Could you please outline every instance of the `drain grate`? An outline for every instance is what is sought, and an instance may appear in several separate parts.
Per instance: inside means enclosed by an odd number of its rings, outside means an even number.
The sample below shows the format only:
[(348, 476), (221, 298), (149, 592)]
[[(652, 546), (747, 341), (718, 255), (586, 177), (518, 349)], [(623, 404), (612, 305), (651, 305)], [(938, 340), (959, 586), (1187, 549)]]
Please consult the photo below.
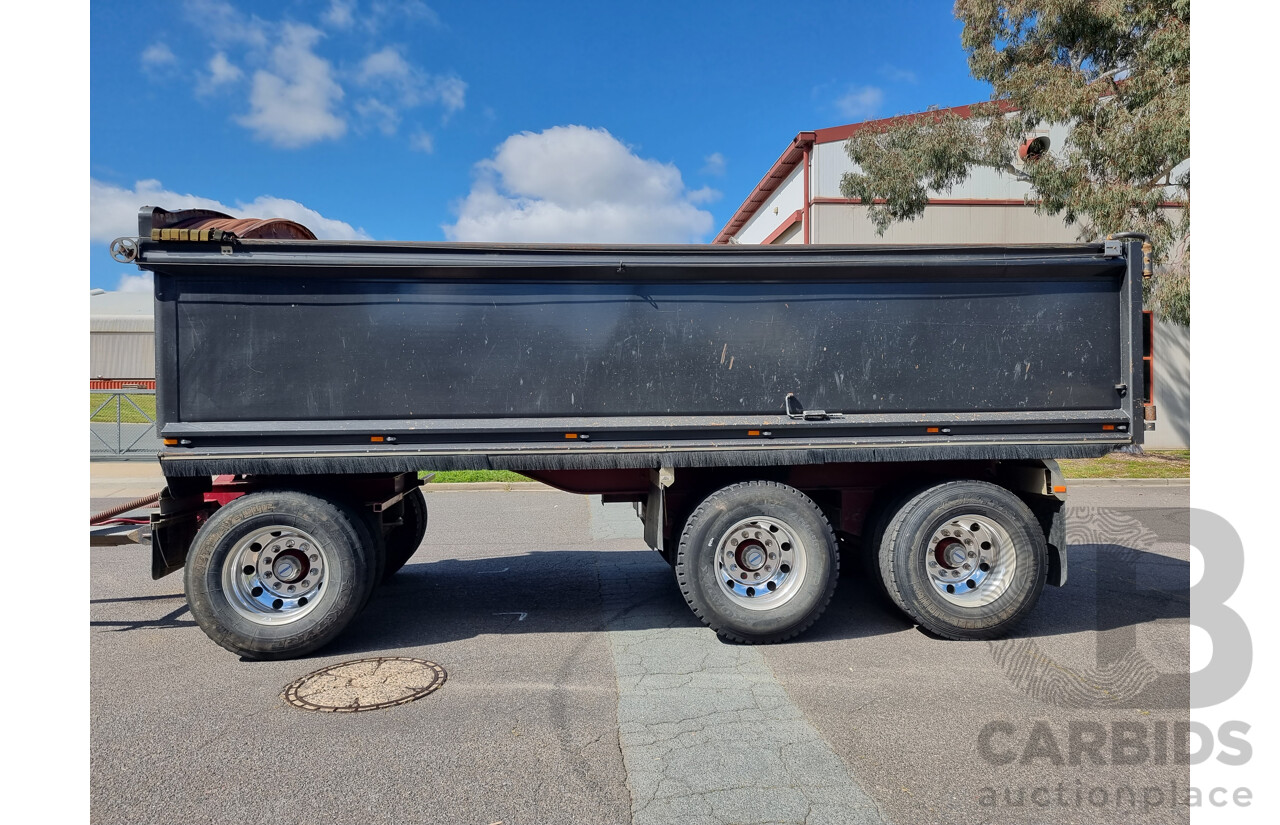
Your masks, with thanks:
[(323, 712), (350, 713), (386, 708), (414, 701), (440, 688), (446, 680), (446, 673), (440, 665), (426, 660), (404, 657), (378, 657), (345, 662), (330, 666), (304, 676), (286, 686), (281, 696), (289, 704), (304, 710)]

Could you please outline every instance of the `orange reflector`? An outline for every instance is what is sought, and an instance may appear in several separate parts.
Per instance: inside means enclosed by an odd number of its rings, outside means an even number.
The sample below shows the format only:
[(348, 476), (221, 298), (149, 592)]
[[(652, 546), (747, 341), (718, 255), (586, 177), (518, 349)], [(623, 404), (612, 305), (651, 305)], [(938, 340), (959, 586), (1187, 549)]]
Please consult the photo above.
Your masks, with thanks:
[(748, 430), (747, 434), (749, 435), (747, 436), (757, 436), (761, 435), (759, 430)]
[(371, 436), (371, 442), (384, 442), (385, 440), (384, 436)]
[(1065, 493), (1067, 490), (1066, 486), (1060, 485), (1056, 485), (1052, 488), (1054, 493)]
[(926, 430), (927, 433), (937, 433), (941, 430), (937, 427), (928, 427)]
[(1101, 428), (1105, 431), (1110, 431), (1115, 429), (1115, 424), (1103, 424)]
[(576, 433), (566, 433), (564, 437), (567, 439), (576, 439), (580, 436)]
[(163, 438), (163, 444), (167, 446), (174, 446), (178, 445), (178, 439), (174, 438)]

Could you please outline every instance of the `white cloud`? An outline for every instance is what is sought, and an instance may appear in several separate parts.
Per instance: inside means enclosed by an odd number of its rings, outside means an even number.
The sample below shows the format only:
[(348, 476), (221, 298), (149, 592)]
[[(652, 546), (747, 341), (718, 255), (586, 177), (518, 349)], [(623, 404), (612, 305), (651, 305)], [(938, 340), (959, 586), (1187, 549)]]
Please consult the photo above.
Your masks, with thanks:
[(394, 81), (405, 82), (409, 80), (413, 73), (413, 69), (395, 47), (389, 46), (369, 55), (361, 63), (357, 78), (362, 84), (368, 84), (381, 80), (388, 79)]
[(118, 291), (127, 292), (151, 292), (153, 288), (153, 278), (151, 272), (143, 272), (134, 274), (126, 273), (121, 276), (117, 289)]
[(410, 149), (428, 154), (434, 153), (434, 141), (433, 136), (429, 133), (419, 130), (414, 133), (410, 138)]
[(224, 0), (186, 0), (183, 6), (186, 18), (217, 44), (236, 44), (261, 49), (268, 45), (268, 24), (255, 15), (247, 15)]
[(401, 24), (406, 21), (422, 21), (436, 28), (442, 28), (443, 24), (437, 12), (421, 0), (375, 0), (371, 5), (368, 17), (374, 27), (379, 27), (389, 19)]
[(443, 227), (448, 239), (461, 241), (654, 242), (697, 242), (712, 228), (712, 214), (697, 208), (695, 200), (706, 196), (687, 192), (676, 166), (640, 157), (605, 130), (573, 125), (513, 135), (498, 146), (493, 157), (476, 165), (477, 178), (469, 194), (457, 206), (458, 222)]
[(704, 165), (701, 171), (702, 175), (723, 176), (726, 170), (726, 160), (721, 152), (715, 152), (704, 158)]
[(918, 76), (914, 71), (897, 67), (889, 64), (884, 64), (878, 72), (891, 81), (895, 82), (915, 84), (918, 80)]
[(438, 75), (432, 78), (433, 93), (446, 110), (447, 115), (463, 108), (465, 104), (465, 93), (468, 85), (455, 75), (442, 76)]
[(447, 115), (465, 107), (466, 83), (456, 76), (448, 75), (433, 75), (418, 68), (405, 59), (397, 47), (388, 46), (367, 56), (361, 63), (355, 77), (357, 83), (364, 87), (378, 90), (384, 93), (383, 98), (391, 97), (399, 107), (410, 108), (420, 105), (438, 103), (444, 107)]
[(301, 147), (321, 140), (341, 137), (346, 132), (346, 122), (333, 110), (343, 96), (342, 87), (333, 79), (331, 64), (311, 49), (323, 34), (306, 25), (285, 24), (281, 41), (273, 50), (270, 63), (273, 71), (261, 70), (255, 72), (250, 97), (251, 111), (236, 120), (252, 130), (258, 138), (285, 148)]
[(323, 22), (333, 28), (344, 29), (350, 28), (354, 22), (353, 12), (355, 3), (351, 0), (332, 0), (331, 4), (322, 16)]
[(375, 98), (367, 98), (355, 103), (356, 112), (366, 121), (370, 123), (381, 132), (386, 135), (391, 135), (395, 133), (400, 121), (400, 116), (396, 109)]
[(145, 48), (139, 57), (144, 67), (156, 68), (177, 63), (177, 58), (167, 44), (160, 41)]
[[(373, 131), (394, 135), (408, 110), (430, 104), (442, 107), (444, 122), (466, 105), (467, 84), (456, 75), (429, 73), (409, 59), (401, 45), (368, 46), (374, 50), (354, 65), (325, 56), (337, 45), (348, 49), (373, 40), (382, 27), (404, 36), (413, 25), (423, 23), (443, 27), (434, 9), (417, 0), (333, 0), (313, 6), (317, 25), (326, 25), (329, 35), (306, 23), (263, 19), (224, 0), (185, 0), (182, 15), (204, 35), (213, 56), (196, 73), (198, 94), (213, 94), (249, 77), (248, 110), (237, 113), (232, 120), (250, 130), (256, 138), (282, 148), (298, 148), (343, 137), (353, 125), (359, 135)], [(145, 60), (164, 61), (177, 59), (159, 43)]]
[(837, 109), (842, 116), (856, 121), (873, 117), (878, 111), (883, 101), (883, 92), (879, 88), (872, 86), (855, 87), (848, 88), (845, 94), (836, 100), (835, 104)]
[(321, 21), (330, 28), (343, 30), (358, 29), (371, 35), (389, 26), (401, 31), (408, 25), (423, 22), (435, 28), (444, 28), (444, 24), (435, 10), (420, 0), (374, 0), (361, 10), (355, 0), (331, 0), (330, 5), (321, 15)]
[(209, 73), (207, 79), (209, 85), (217, 87), (237, 81), (243, 77), (243, 71), (237, 66), (231, 63), (224, 52), (217, 52), (210, 60), (208, 64)]
[(90, 241), (107, 244), (116, 237), (137, 235), (137, 213), (142, 206), (158, 206), (170, 210), (206, 208), (240, 217), (263, 218), (283, 218), (295, 221), (307, 227), (320, 239), (370, 239), (368, 233), (343, 221), (326, 217), (315, 210), (293, 200), (264, 195), (247, 202), (239, 201), (232, 207), (214, 199), (166, 190), (158, 180), (139, 180), (131, 190), (90, 178)]
[(689, 191), (685, 197), (690, 203), (701, 204), (710, 203), (722, 197), (722, 192), (706, 185), (696, 190)]

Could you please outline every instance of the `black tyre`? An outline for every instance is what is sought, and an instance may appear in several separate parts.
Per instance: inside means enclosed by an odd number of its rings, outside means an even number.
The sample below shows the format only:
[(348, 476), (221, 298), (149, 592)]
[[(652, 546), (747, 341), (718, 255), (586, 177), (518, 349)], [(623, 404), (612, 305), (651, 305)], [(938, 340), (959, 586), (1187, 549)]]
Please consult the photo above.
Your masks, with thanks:
[(428, 512), (424, 494), (420, 488), (416, 488), (402, 497), (402, 524), (391, 531), (385, 536), (385, 563), (383, 581), (388, 580), (403, 567), (421, 545), (426, 532), (428, 520)]
[(916, 494), (899, 508), (887, 525), (879, 547), (880, 572), (887, 594), (899, 607), (924, 628), (940, 636), (956, 640), (990, 639), (1005, 635), (1034, 607), (1044, 586), (1047, 568), (1047, 545), (1040, 526), (1029, 508), (1014, 494), (994, 484), (977, 481), (953, 481), (930, 487)]
[(730, 485), (710, 495), (689, 515), (679, 543), (675, 567), (677, 580), (688, 604), (699, 618), (727, 640), (750, 643), (772, 643), (792, 638), (811, 626), (826, 609), (838, 581), (839, 562), (836, 538), (822, 511), (800, 491), (776, 482), (757, 481)]
[(365, 598), (364, 605), (371, 599), (377, 584), (384, 579), (387, 555), (386, 548), (386, 538), (382, 528), (381, 515), (358, 503), (350, 501), (335, 501), (334, 504), (340, 509), (356, 524), (357, 530), (361, 535), (361, 544), (365, 548), (370, 570), (371, 582), (369, 591)]
[(333, 640), (359, 612), (372, 589), (374, 568), (370, 555), (370, 535), (358, 515), (345, 507), (307, 493), (288, 490), (250, 492), (217, 510), (196, 534), (187, 559), (184, 580), (188, 605), (197, 623), (213, 641), (230, 651), (251, 659), (286, 659), (308, 654)]
[(885, 576), (882, 571), (880, 560), (882, 556), (881, 550), (887, 530), (893, 518), (911, 498), (921, 489), (917, 486), (909, 488), (898, 488), (886, 491), (877, 501), (864, 529), (860, 569), (863, 575), (869, 576), (876, 583), (876, 589), (886, 604), (892, 604), (901, 608), (890, 594), (884, 584)]

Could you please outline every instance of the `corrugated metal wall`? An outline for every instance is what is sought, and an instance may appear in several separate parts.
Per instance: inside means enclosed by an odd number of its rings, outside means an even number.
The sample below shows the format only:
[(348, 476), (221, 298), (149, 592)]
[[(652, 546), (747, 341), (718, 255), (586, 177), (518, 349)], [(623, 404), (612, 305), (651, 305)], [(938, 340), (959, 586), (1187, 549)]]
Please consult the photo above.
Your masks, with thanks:
[(90, 294), (89, 326), (90, 330), (90, 379), (144, 379), (153, 380), (155, 376), (153, 299), (151, 292), (107, 292), (95, 291)]
[(154, 332), (114, 332), (90, 331), (90, 379), (155, 379)]

